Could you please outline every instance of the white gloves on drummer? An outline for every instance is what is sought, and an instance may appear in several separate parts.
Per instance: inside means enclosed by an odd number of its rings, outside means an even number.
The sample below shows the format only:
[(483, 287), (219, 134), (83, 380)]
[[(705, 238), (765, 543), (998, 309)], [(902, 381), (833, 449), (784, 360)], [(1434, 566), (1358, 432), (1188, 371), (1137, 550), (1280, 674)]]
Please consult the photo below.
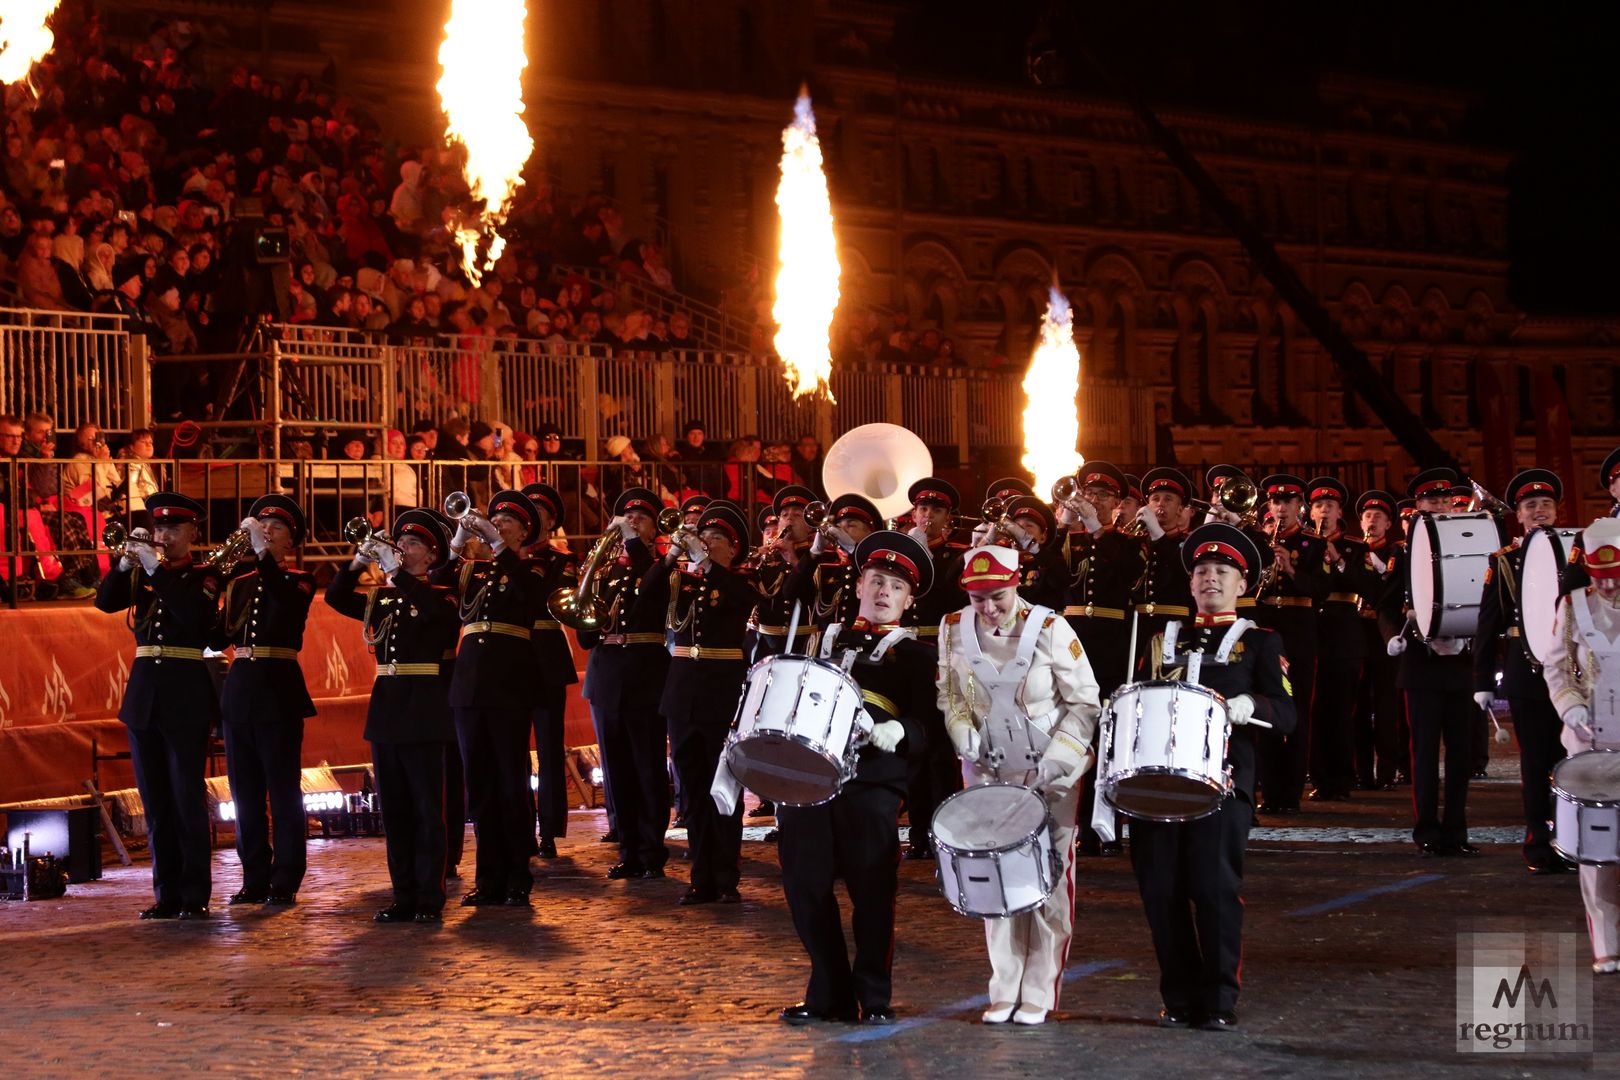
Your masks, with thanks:
[(1405, 639), (1401, 636), (1397, 635), (1389, 639), (1386, 645), (1386, 651), (1388, 656), (1393, 657), (1397, 657), (1401, 655), (1406, 651), (1407, 643)]
[(1136, 514), (1136, 520), (1143, 525), (1151, 540), (1159, 540), (1165, 535), (1165, 531), (1150, 507), (1143, 505)]
[(1585, 705), (1576, 705), (1571, 707), (1562, 714), (1563, 723), (1571, 729), (1579, 738), (1588, 743), (1593, 742), (1593, 733), (1590, 726), (1590, 711)]
[(263, 524), (256, 518), (249, 517), (243, 519), (239, 527), (247, 532), (255, 555), (261, 555), (268, 549), (268, 539)]
[(1033, 786), (1054, 795), (1059, 794), (1071, 787), (1073, 774), (1070, 763), (1044, 754), (1037, 764), (1035, 781)]
[(1494, 693), (1490, 691), (1480, 691), (1473, 694), (1473, 699), (1478, 706), (1489, 713), (1492, 704), (1495, 699)]
[(1227, 699), (1226, 704), (1228, 717), (1233, 726), (1239, 726), (1246, 725), (1253, 719), (1255, 711), (1255, 702), (1253, 696), (1246, 694), (1241, 694)]
[(869, 741), (880, 750), (893, 753), (906, 734), (903, 725), (895, 720), (885, 720), (874, 725), (870, 734)]
[(970, 723), (956, 722), (948, 725), (948, 733), (958, 756), (965, 760), (978, 761), (981, 749), (978, 730)]

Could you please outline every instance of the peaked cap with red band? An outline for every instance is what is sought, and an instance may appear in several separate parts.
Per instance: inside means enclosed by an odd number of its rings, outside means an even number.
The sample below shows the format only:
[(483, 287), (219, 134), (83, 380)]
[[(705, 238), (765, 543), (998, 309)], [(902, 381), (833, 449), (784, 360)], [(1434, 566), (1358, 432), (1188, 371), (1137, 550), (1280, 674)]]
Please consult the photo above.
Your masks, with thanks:
[(908, 490), (908, 500), (914, 506), (922, 502), (935, 503), (953, 511), (959, 509), (961, 502), (959, 493), (955, 487), (946, 481), (937, 477), (925, 477), (912, 484)]
[(878, 569), (897, 574), (913, 584), (913, 596), (925, 595), (933, 585), (934, 567), (932, 556), (922, 544), (907, 534), (882, 529), (869, 535), (857, 543), (854, 558), (862, 573), (869, 569)]
[(1537, 497), (1549, 497), (1556, 501), (1562, 498), (1562, 486), (1560, 478), (1552, 471), (1542, 468), (1530, 468), (1519, 472), (1509, 482), (1505, 501), (1516, 508), (1525, 499)]
[(440, 569), (448, 563), (451, 555), (450, 546), (451, 530), (442, 517), (432, 510), (424, 507), (404, 511), (396, 517), (390, 532), (392, 538), (397, 542), (406, 536), (412, 536), (434, 547), (435, 551), (429, 570)]
[(283, 521), (289, 528), (292, 534), (294, 544), (301, 543), (306, 534), (307, 526), (305, 515), (296, 502), (289, 497), (281, 494), (269, 494), (259, 498), (251, 506), (248, 516), (259, 520), (274, 519)]
[(621, 516), (632, 510), (637, 510), (656, 518), (663, 508), (662, 502), (655, 493), (644, 487), (637, 486), (625, 489), (615, 500), (613, 511), (614, 516)]
[(507, 514), (523, 522), (525, 526), (525, 534), (521, 546), (527, 546), (534, 543), (539, 537), (540, 519), (535, 505), (526, 494), (518, 490), (502, 490), (493, 495), (487, 507), (487, 515), (491, 520), (498, 514)]
[(1257, 583), (1263, 567), (1261, 551), (1246, 532), (1223, 522), (1210, 522), (1191, 531), (1182, 545), (1181, 551), (1183, 564), (1189, 574), (1199, 562), (1213, 561), (1235, 567), (1245, 575), (1247, 588), (1252, 589)]

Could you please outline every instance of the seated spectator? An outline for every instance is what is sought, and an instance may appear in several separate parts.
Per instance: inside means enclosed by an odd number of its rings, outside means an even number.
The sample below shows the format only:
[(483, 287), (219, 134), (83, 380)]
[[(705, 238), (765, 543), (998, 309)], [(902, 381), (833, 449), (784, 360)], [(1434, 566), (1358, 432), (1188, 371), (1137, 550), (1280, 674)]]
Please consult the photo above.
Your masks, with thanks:
[[(27, 466), (26, 477), (29, 505), (38, 510), (48, 530), (62, 568), (62, 576), (56, 581), (56, 596), (61, 599), (82, 599), (93, 595), (100, 575), (97, 559), (91, 552), (95, 549), (85, 517), (72, 507), (69, 484), (61, 465), (54, 463), (56, 439), (52, 417), (34, 412), (23, 419), (24, 441), (21, 456), (42, 462)], [(75, 551), (82, 554), (63, 554)]]
[(19, 296), (24, 307), (45, 310), (71, 310), (58, 275), (54, 258), (52, 238), (47, 233), (37, 232), (29, 237), (22, 254), (17, 261), (16, 277)]
[(182, 310), (178, 285), (169, 280), (162, 280), (154, 283), (147, 291), (144, 303), (147, 314), (161, 335), (156, 342), (159, 352), (166, 355), (179, 355), (194, 354), (199, 351), (196, 334)]
[(117, 253), (111, 244), (103, 242), (96, 245), (90, 252), (84, 264), (84, 273), (89, 286), (97, 294), (111, 293), (115, 287), (112, 278)]
[(825, 499), (825, 492), (821, 485), (821, 475), (823, 459), (819, 441), (814, 434), (806, 433), (800, 435), (794, 444), (790, 462), (795, 482), (810, 489)]

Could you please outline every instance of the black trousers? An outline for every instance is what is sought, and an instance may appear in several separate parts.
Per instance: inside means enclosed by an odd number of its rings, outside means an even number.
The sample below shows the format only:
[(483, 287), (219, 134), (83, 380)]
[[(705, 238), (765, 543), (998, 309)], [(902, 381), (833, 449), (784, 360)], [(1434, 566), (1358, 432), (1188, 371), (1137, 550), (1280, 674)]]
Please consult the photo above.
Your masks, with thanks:
[(742, 803), (741, 798), (730, 815), (721, 815), (709, 793), (729, 730), (729, 725), (718, 723), (689, 723), (681, 726), (672, 749), (676, 768), (683, 786), (690, 792), (687, 819), (691, 887), (709, 893), (738, 888), (739, 883), (742, 824)]
[(564, 734), (567, 687), (546, 685), (542, 689), (542, 702), (531, 713), (538, 764), (536, 800), (537, 821), (541, 838), (553, 839), (567, 835), (567, 799)]
[(1130, 853), (1161, 973), (1161, 998), (1169, 1011), (1185, 1013), (1233, 1012), (1240, 991), (1243, 903), (1241, 897), (1243, 858), (1254, 809), (1241, 791), (1213, 814), (1188, 823), (1172, 824), (1132, 820)]
[(1549, 698), (1545, 694), (1535, 698), (1508, 698), (1521, 756), (1522, 799), (1526, 830), (1523, 852), (1527, 861), (1543, 865), (1554, 858), (1548, 821), (1553, 813), (1550, 790), (1550, 774), (1553, 767), (1567, 755), (1560, 739), (1563, 725)]
[[(592, 703), (592, 711), (598, 727), (605, 791), (617, 815), (612, 826), (618, 830), (621, 862), (644, 869), (662, 869), (668, 856), (664, 840), (669, 824), (670, 801), (664, 717), (657, 711), (657, 694), (662, 686), (661, 680), (652, 686), (650, 703), (643, 708), (621, 710), (610, 701)], [(708, 784), (704, 783), (703, 794), (707, 798)]]
[(418, 911), (439, 911), (444, 907), (446, 856), (445, 777), (446, 746), (441, 743), (371, 743), (385, 836), (388, 867), (395, 904)]
[(1353, 724), (1357, 777), (1366, 786), (1388, 786), (1395, 781), (1397, 774), (1410, 776), (1410, 733), (1406, 720), (1403, 702), (1396, 686), (1397, 660), (1387, 656), (1384, 643), (1372, 625), (1362, 678), (1358, 690)]
[(132, 762), (144, 810), (153, 865), (153, 884), (156, 903), (166, 906), (207, 906), (211, 891), (211, 847), (205, 778), (208, 742), (208, 728), (201, 724), (179, 733), (152, 727), (144, 730), (127, 729)]
[[(1439, 690), (1404, 690), (1412, 734), (1412, 771), (1415, 843), (1460, 844), (1467, 842), (1466, 804), (1469, 781), (1473, 768), (1473, 726), (1481, 711), (1467, 689)], [(1443, 739), (1445, 750), (1445, 785), (1443, 818), (1440, 809), (1440, 747)]]
[(614, 785), (608, 761), (608, 737), (603, 724), (603, 710), (599, 709), (595, 703), (591, 703), (592, 724), (597, 741), (599, 758), (603, 774), (603, 802), (608, 828), (611, 832), (618, 832), (622, 842), (623, 833), (619, 831), (619, 821), (614, 792)]
[(1356, 634), (1353, 641), (1346, 633), (1323, 633), (1320, 640), (1322, 647), (1317, 660), (1311, 713), (1310, 774), (1313, 783), (1320, 791), (1347, 793), (1355, 786), (1354, 712), (1364, 670), (1359, 626), (1351, 625), (1348, 629)]
[(226, 722), (223, 726), (228, 773), (236, 817), (235, 825), (236, 845), (243, 872), (242, 890), (251, 893), (275, 892), (295, 895), (306, 872), (307, 815), (304, 807), (301, 780), (301, 748), (304, 720), (298, 718), (276, 723)]
[(1298, 809), (1304, 789), (1312, 726), (1313, 689), (1318, 655), (1314, 612), (1310, 608), (1278, 607), (1258, 605), (1254, 617), (1257, 623), (1278, 632), (1282, 638), (1288, 673), (1298, 720), (1294, 732), (1286, 736), (1263, 733), (1259, 743), (1259, 785), (1262, 804)]
[[(852, 781), (830, 802), (810, 807), (781, 807), (778, 813), (779, 853), (784, 891), (796, 931), (810, 958), (812, 968), (803, 999), (810, 1008), (822, 1014), (853, 1015), (857, 1005), (868, 1010), (889, 1007), (899, 858), (898, 829), (899, 793), (891, 788)], [(840, 907), (833, 887), (842, 878), (851, 903), (855, 951), (852, 965), (846, 945)]]
[(454, 710), (456, 730), (465, 770), (466, 797), (476, 836), (475, 879), (476, 889), (493, 893), (530, 892), (533, 883), (528, 860), (534, 849), (534, 816), (529, 787), (528, 752), (530, 717), (528, 709), (459, 707)]
[(463, 855), (467, 810), (464, 772), (459, 744), (455, 740), (441, 745), (443, 749), (445, 774), (444, 795), (446, 834), (446, 852), (445, 871), (447, 876), (456, 871)]
[(952, 743), (945, 729), (943, 717), (936, 709), (925, 709), (920, 719), (926, 736), (922, 753), (910, 755), (907, 760), (907, 782), (906, 811), (911, 830), (909, 844), (912, 848), (927, 848), (930, 825), (939, 804), (962, 788), (961, 767)]
[[(1127, 673), (1130, 625), (1128, 620), (1111, 620), (1098, 617), (1070, 616), (1067, 621), (1075, 631), (1098, 684), (1101, 698), (1105, 701), (1114, 694), (1128, 673), (1134, 682), (1134, 667)], [(1084, 850), (1094, 850), (1100, 843), (1100, 838), (1091, 825), (1091, 809), (1093, 805), (1098, 761), (1094, 753), (1091, 765), (1082, 779), (1080, 795), (1080, 844)], [(1124, 834), (1120, 820), (1116, 814), (1115, 835), (1121, 839)]]

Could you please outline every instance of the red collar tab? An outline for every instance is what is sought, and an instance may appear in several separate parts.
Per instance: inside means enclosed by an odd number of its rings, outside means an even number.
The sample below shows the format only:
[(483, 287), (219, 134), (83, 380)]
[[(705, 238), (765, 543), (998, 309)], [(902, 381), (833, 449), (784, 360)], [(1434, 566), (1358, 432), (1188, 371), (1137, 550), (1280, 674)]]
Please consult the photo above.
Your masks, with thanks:
[(1235, 612), (1229, 611), (1210, 614), (1196, 613), (1194, 617), (1194, 628), (1202, 628), (1229, 625), (1235, 622), (1237, 617)]

